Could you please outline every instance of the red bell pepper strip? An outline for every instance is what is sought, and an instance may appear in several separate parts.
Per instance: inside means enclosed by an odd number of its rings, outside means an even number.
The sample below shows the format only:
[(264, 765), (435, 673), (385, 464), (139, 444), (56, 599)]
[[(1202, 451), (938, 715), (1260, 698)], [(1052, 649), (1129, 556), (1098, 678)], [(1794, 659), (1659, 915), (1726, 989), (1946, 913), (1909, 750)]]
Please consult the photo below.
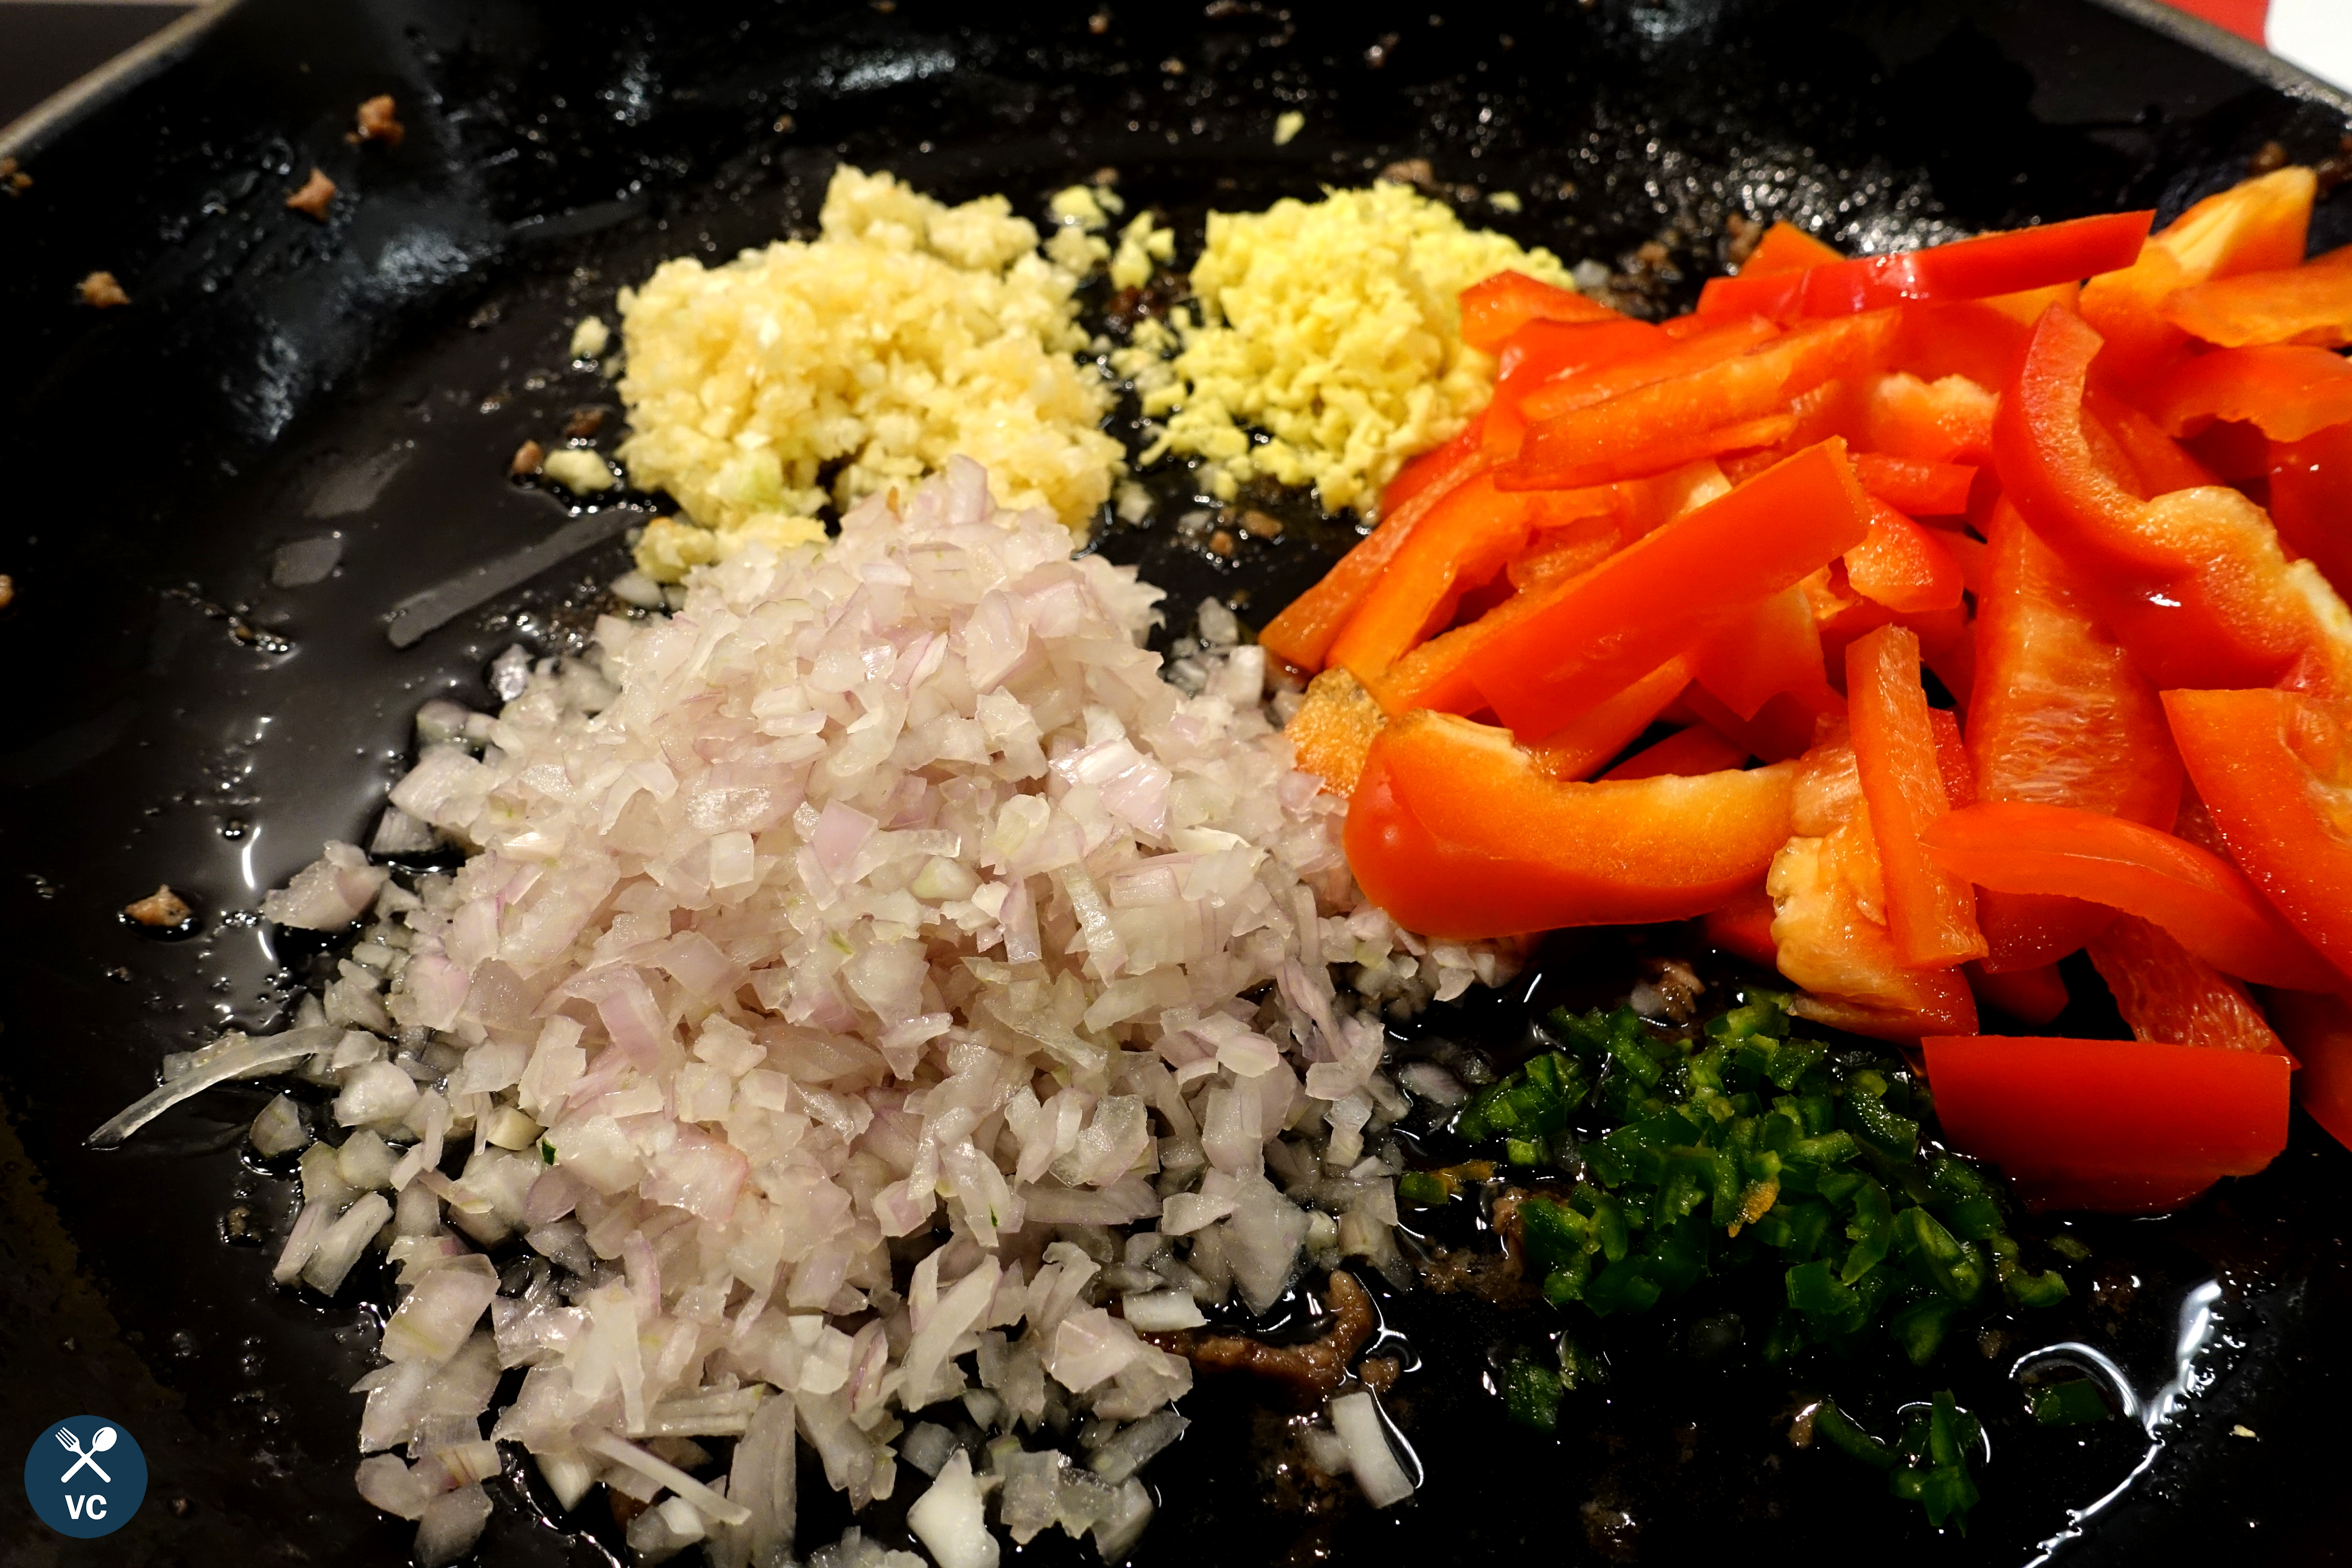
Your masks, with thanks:
[(1790, 273), (1800, 273), (1818, 266), (1844, 260), (1842, 252), (1787, 221), (1777, 221), (1769, 226), (1748, 259), (1739, 266), (1738, 277), (1755, 278)]
[(2180, 289), (2165, 300), (2161, 313), (2173, 326), (2205, 342), (2227, 347), (2292, 343), (2339, 348), (2352, 342), (2352, 246), (2319, 257), (2300, 267), (2247, 273)]
[(1544, 607), (1475, 649), (1462, 670), (1499, 717), (1518, 734), (1546, 736), (1635, 677), (1717, 631), (1767, 595), (1780, 593), (1867, 536), (1868, 505), (1835, 438), (1781, 463), (1747, 484), (1657, 530), (1567, 586)]
[(1717, 730), (1754, 756), (1769, 763), (1800, 758), (1811, 746), (1822, 718), (1843, 719), (1844, 700), (1823, 681), (1817, 698), (1804, 698), (1787, 691), (1774, 695), (1751, 718), (1744, 719), (1696, 683), (1684, 692), (1683, 705), (1694, 717)]
[(1512, 562), (1506, 574), (1521, 591), (1486, 611), (1477, 620), (1440, 634), (1406, 655), (1370, 685), (1382, 707), (1392, 714), (1417, 706), (1465, 714), (1483, 709), (1486, 703), (1462, 668), (1475, 651), (1549, 606), (1572, 588), (1572, 582), (1612, 553), (1622, 540), (1637, 539), (1727, 491), (1723, 477), (1711, 462), (1698, 462), (1671, 472), (1608, 488), (1620, 509), (1605, 530), (1575, 525), (1550, 530), (1535, 547)]
[(2299, 1064), (2294, 1081), (2295, 1098), (2308, 1114), (2340, 1142), (2352, 1148), (2352, 1009), (2341, 995), (2283, 993), (2269, 999), (2269, 1019)]
[(2341, 602), (2318, 603), (2325, 585), (2289, 571), (2273, 530), (2261, 510), (2233, 490), (2205, 487), (2142, 502), (2099, 468), (2084, 436), (2082, 386), (2100, 339), (2080, 320), (2053, 310), (2040, 322), (2023, 367), (1996, 418), (1995, 444), (2003, 489), (2027, 521), (2073, 568), (2084, 599), (2158, 687), (2257, 687), (2273, 684), (2299, 664), (2314, 665), (2306, 679), (2346, 687), (2347, 651), (2336, 634)]
[(1622, 314), (1571, 289), (1542, 282), (1515, 270), (1505, 269), (1463, 290), (1459, 298), (1461, 339), (1472, 347), (1492, 354), (1527, 321), (1537, 320), (1575, 322), (1622, 320)]
[(1881, 865), (1886, 927), (1898, 958), (1913, 969), (1945, 968), (1984, 956), (1987, 949), (1975, 918), (1975, 895), (1969, 882), (1931, 859), (1924, 839), (1952, 809), (1922, 679), (1917, 637), (1906, 629), (1889, 625), (1850, 644), (1845, 661), (1850, 733)]
[(2334, 426), (2292, 444), (2272, 443), (2269, 454), (2269, 510), (2284, 545), (2314, 563), (2341, 595), (2352, 588), (2352, 425)]
[(1709, 279), (1703, 289), (1698, 308), (1700, 314), (1752, 313), (1786, 321), (1845, 315), (1914, 300), (1971, 300), (2075, 280), (2133, 265), (2147, 236), (2155, 213), (2145, 211), (2102, 215), (2028, 228), (1987, 234), (1925, 249), (1843, 260), (1817, 266), (1801, 273)]
[(2187, 345), (2187, 334), (2164, 318), (2161, 307), (2177, 290), (2219, 278), (2294, 266), (2303, 260), (2316, 182), (2312, 169), (2290, 166), (2245, 182), (2199, 202), (2150, 239), (2133, 266), (2092, 279), (2084, 289), (2078, 310), (2105, 341), (2100, 368), (2115, 385), (2126, 389), (2141, 384)]
[[(2153, 826), (2170, 826), (2178, 812), (2182, 774), (2157, 693), (2085, 607), (2067, 568), (2004, 503), (1990, 513), (1986, 578), (1974, 626), (1979, 675), (1967, 732), (1979, 799), (1993, 802), (2029, 802), (2113, 815)], [(1990, 950), (1985, 967), (1996, 973), (2039, 967), (2077, 949), (2113, 917), (2108, 910), (2071, 900), (1983, 890), (1978, 914)]]
[(1532, 320), (1518, 329), (1504, 344), (1497, 360), (1496, 398), (1514, 406), (1544, 385), (1568, 376), (1586, 374), (1650, 356), (1668, 347), (1672, 341), (1658, 326), (1629, 319), (1609, 321), (1568, 322), (1546, 320)]
[(1260, 632), (1260, 644), (1293, 666), (1310, 673), (1322, 668), (1331, 646), (1353, 613), (1420, 522), (1452, 490), (1489, 466), (1479, 447), (1480, 422), (1476, 422), (1459, 437), (1410, 463), (1384, 494), (1381, 522), (1326, 574), (1274, 617)]
[(2164, 707), (2190, 779), (2233, 858), (2255, 886), (2336, 970), (2352, 977), (2352, 826), (2344, 805), (2352, 785), (2352, 746), (2340, 709), (2299, 692), (2256, 689), (2220, 691), (2174, 690), (2163, 693)]
[(2087, 953), (2116, 1000), (2118, 1012), (2137, 1039), (2237, 1050), (2282, 1052), (2284, 1048), (2242, 986), (2204, 962), (2159, 926), (2126, 913), (2089, 942)]
[(1966, 966), (1969, 982), (1981, 1008), (1990, 1008), (2032, 1026), (2044, 1026), (2063, 1013), (2071, 999), (2064, 980), (2056, 965), (2000, 973), (1986, 972), (1979, 963)]
[(1787, 836), (1793, 770), (1785, 766), (1619, 783), (1559, 783), (1545, 777), (1506, 731), (1444, 714), (1417, 710), (1391, 722), (1376, 737), (1349, 807), (1344, 838), (1348, 860), (1367, 897), (1406, 928), (1435, 937), (1470, 939), (1582, 925), (1647, 922), (1692, 918), (1720, 906), (1755, 881)]
[(1742, 720), (1751, 720), (1774, 696), (1790, 691), (1815, 700), (1827, 696), (1827, 679), (1819, 631), (1809, 602), (1801, 585), (1769, 596), (1691, 650), (1693, 676)]
[(1835, 379), (1857, 374), (1873, 365), (1895, 330), (1895, 312), (1884, 311), (1810, 325), (1705, 369), (1634, 389), (1607, 401), (1530, 425), (1517, 460), (1499, 478), (1505, 488), (1571, 488), (1649, 472), (1699, 455), (1777, 443), (1794, 428), (1794, 421), (1777, 434), (1766, 434), (1797, 397)]
[(1623, 781), (1662, 776), (1693, 776), (1742, 767), (1749, 756), (1745, 748), (1703, 722), (1688, 726), (1639, 752), (1601, 775), (1602, 781)]
[(1886, 354), (1886, 367), (1932, 384), (1957, 375), (1982, 388), (2004, 387), (2013, 376), (2026, 349), (2037, 313), (2022, 321), (2012, 313), (2016, 301), (2036, 296), (2011, 296), (2000, 301), (1979, 300), (1945, 303), (1914, 302), (1901, 307), (1897, 330)]
[(1973, 769), (1958, 717), (1949, 709), (1929, 709), (1927, 716), (1933, 741), (1935, 759), (1949, 807), (1955, 811), (1974, 803), (1977, 797)]
[(2185, 360), (2148, 389), (2148, 410), (2171, 436), (2189, 435), (2213, 419), (2251, 422), (2273, 440), (2296, 441), (2321, 429), (2352, 421), (2352, 364), (2337, 354), (2314, 346), (2280, 345), (2223, 349)]
[(1979, 803), (1930, 824), (1922, 832), (1928, 856), (1949, 874), (1982, 888), (2014, 893), (2055, 894), (2107, 906), (2157, 924), (2202, 961), (2227, 973), (2262, 984), (2326, 990), (2336, 982), (2334, 973), (2268, 905), (2237, 868), (2199, 847), (2152, 827), (2099, 813), (2016, 801)]
[[(2102, 464), (2134, 495), (2144, 499), (2221, 482), (2221, 479), (2146, 413), (2094, 384), (2084, 389), (2084, 435), (2097, 445)], [(2258, 458), (2255, 472), (2263, 466)]]
[(1704, 917), (1702, 930), (1706, 941), (1713, 945), (1761, 966), (1773, 969), (1777, 963), (1777, 948), (1770, 932), (1776, 910), (1772, 900), (1760, 885), (1748, 889), (1721, 908), (1710, 911)]
[(1997, 395), (1969, 377), (1952, 374), (1929, 382), (1904, 371), (1874, 377), (1866, 387), (1862, 441), (1873, 450), (1917, 461), (1980, 463), (1990, 459), (1993, 422), (2000, 403)]
[(1782, 333), (1777, 325), (1760, 318), (1746, 317), (1708, 322), (1706, 330), (1661, 343), (1647, 353), (1588, 366), (1526, 394), (1520, 411), (1532, 426), (1577, 409), (1594, 405), (1638, 388), (1699, 373), (1736, 358)]
[(1677, 656), (1613, 694), (1530, 748), (1538, 768), (1552, 778), (1565, 781), (1589, 778), (1645, 731), (1682, 694), (1691, 679), (1688, 658)]
[(1937, 535), (1873, 497), (1871, 530), (1864, 542), (1847, 552), (1843, 559), (1850, 585), (1865, 597), (1901, 613), (1949, 609), (1959, 605), (1964, 585), (1958, 563)]
[(1908, 516), (1957, 516), (1968, 511), (1971, 489), (1979, 470), (1975, 466), (1912, 458), (1882, 452), (1857, 452), (1853, 458), (1858, 481), (1873, 497)]
[(1938, 1121), (1955, 1149), (1994, 1163), (2019, 1187), (2032, 1209), (2085, 1208), (2126, 1213), (2157, 1213), (2183, 1205), (2223, 1175), (2250, 1175), (2265, 1168), (2286, 1146), (2291, 1065), (2284, 1055), (2214, 1049), (2174, 1043), (1998, 1037), (1927, 1037), (1920, 1042)]
[(1856, 753), (1839, 729), (1831, 729), (1803, 759), (1792, 801), (1792, 836), (1774, 858), (1766, 884), (1778, 910), (1772, 929), (1780, 973), (1810, 994), (1794, 1007), (1802, 1016), (1854, 1032), (1889, 1039), (1916, 1039), (1921, 1034), (1977, 1027), (1973, 998), (1956, 969), (1914, 969), (1905, 963), (1877, 908), (1885, 881), (1880, 841), (1862, 784)]
[(1505, 493), (1496, 490), (1491, 473), (1482, 473), (1455, 487), (1427, 511), (1359, 604), (1326, 655), (1327, 662), (1348, 668), (1364, 682), (1375, 680), (1402, 654), (1450, 623), (1462, 593), (1495, 578), (1538, 530), (1610, 515), (1619, 499), (1607, 489)]

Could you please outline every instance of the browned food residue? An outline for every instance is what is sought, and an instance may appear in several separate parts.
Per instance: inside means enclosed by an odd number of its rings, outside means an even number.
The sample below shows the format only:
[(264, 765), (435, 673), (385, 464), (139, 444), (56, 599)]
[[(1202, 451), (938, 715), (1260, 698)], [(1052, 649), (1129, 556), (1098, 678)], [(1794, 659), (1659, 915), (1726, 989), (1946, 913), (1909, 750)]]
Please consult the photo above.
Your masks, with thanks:
[(1734, 213), (1727, 216), (1725, 225), (1726, 234), (1723, 254), (1727, 266), (1736, 271), (1748, 260), (1761, 240), (1766, 226), (1741, 214)]
[(314, 166), (304, 184), (286, 198), (285, 206), (323, 222), (330, 205), (337, 193), (337, 186), (321, 170)]
[(5, 609), (12, 603), (15, 595), (13, 577), (7, 574), (0, 574), (0, 609)]
[(404, 125), (397, 119), (395, 100), (390, 94), (374, 96), (363, 101), (357, 110), (355, 131), (345, 138), (352, 143), (377, 142), (393, 148), (400, 145), (404, 136)]
[(131, 301), (114, 274), (106, 270), (96, 270), (82, 279), (78, 286), (82, 303), (93, 308), (103, 309), (128, 305)]
[(13, 157), (0, 157), (0, 189), (14, 196), (31, 187), (33, 181), (31, 176), (21, 169), (16, 159)]
[(1248, 1372), (1286, 1384), (1304, 1401), (1328, 1396), (1347, 1383), (1350, 1363), (1369, 1341), (1375, 1325), (1370, 1296), (1350, 1273), (1335, 1268), (1329, 1275), (1327, 1294), (1334, 1322), (1322, 1337), (1300, 1345), (1275, 1346), (1247, 1336), (1183, 1331), (1140, 1336), (1163, 1349), (1186, 1357), (1198, 1368)]
[(133, 921), (149, 928), (168, 930), (186, 924), (193, 912), (189, 905), (167, 885), (160, 885), (153, 894), (132, 902), (124, 908), (123, 913)]
[(565, 439), (577, 441), (592, 439), (600, 432), (607, 417), (606, 410), (590, 405), (573, 410), (567, 420), (563, 432)]
[(516, 450), (510, 461), (509, 474), (517, 478), (526, 477), (541, 471), (544, 458), (544, 451), (536, 440), (526, 440)]

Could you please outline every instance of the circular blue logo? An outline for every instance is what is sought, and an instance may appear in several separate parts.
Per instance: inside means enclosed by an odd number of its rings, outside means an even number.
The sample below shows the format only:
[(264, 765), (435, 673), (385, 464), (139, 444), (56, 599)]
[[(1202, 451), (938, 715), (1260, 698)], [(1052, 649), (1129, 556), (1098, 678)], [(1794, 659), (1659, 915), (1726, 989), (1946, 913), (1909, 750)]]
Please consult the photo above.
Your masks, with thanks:
[(58, 1422), (38, 1436), (26, 1458), (24, 1474), (26, 1494), (37, 1516), (52, 1529), (71, 1538), (95, 1538), (111, 1533), (130, 1519), (143, 1500), (148, 1481), (147, 1465), (138, 1443), (119, 1423), (98, 1416), (83, 1415)]

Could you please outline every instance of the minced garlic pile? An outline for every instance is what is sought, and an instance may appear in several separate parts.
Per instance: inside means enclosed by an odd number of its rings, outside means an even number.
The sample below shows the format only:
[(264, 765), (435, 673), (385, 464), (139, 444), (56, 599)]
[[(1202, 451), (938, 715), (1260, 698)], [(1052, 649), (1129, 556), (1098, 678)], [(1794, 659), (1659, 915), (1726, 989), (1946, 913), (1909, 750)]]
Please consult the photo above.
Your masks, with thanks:
[(753, 538), (779, 549), (823, 536), (815, 513), (938, 470), (959, 453), (984, 464), (1001, 504), (1045, 507), (1080, 529), (1108, 497), (1123, 454), (1098, 426), (1111, 395), (1097, 375), (1073, 357), (1086, 343), (1071, 295), (1090, 257), (1041, 257), (1036, 229), (996, 195), (950, 208), (887, 176), (842, 166), (831, 180), (817, 240), (779, 242), (714, 268), (688, 257), (665, 263), (643, 287), (619, 296), (627, 371), (620, 384), (634, 432), (619, 450), (638, 487), (667, 489), (687, 515), (653, 522), (637, 545), (638, 566), (658, 581), (676, 582), (693, 565), (730, 556)]
[[(1210, 214), (1204, 251), (1190, 273), (1202, 314), (1197, 321), (1180, 312), (1173, 331), (1147, 320), (1116, 363), (1138, 381), (1147, 416), (1170, 415), (1164, 436), (1143, 456), (1147, 463), (1171, 451), (1202, 458), (1212, 493), (1230, 500), (1243, 481), (1261, 475), (1289, 485), (1313, 484), (1326, 510), (1367, 510), (1404, 460), (1454, 436), (1492, 395), (1493, 362), (1459, 341), (1458, 292), (1507, 268), (1570, 287), (1569, 270), (1549, 250), (1527, 250), (1505, 235), (1465, 227), (1448, 207), (1398, 184), (1329, 192), (1319, 204), (1284, 199), (1262, 214)], [(1250, 426), (1273, 437), (1254, 445)]]

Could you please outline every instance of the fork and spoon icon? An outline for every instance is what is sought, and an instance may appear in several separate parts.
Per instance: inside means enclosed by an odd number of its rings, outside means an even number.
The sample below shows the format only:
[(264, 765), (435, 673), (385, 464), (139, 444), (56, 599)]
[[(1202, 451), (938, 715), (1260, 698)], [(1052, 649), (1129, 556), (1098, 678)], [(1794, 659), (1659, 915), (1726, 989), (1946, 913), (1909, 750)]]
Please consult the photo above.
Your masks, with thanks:
[(58, 1442), (76, 1457), (75, 1461), (60, 1479), (60, 1484), (70, 1480), (85, 1467), (96, 1472), (101, 1480), (111, 1485), (111, 1477), (97, 1462), (97, 1456), (114, 1447), (118, 1434), (111, 1426), (100, 1426), (94, 1434), (89, 1449), (85, 1450), (74, 1434), (61, 1427), (56, 1432)]

